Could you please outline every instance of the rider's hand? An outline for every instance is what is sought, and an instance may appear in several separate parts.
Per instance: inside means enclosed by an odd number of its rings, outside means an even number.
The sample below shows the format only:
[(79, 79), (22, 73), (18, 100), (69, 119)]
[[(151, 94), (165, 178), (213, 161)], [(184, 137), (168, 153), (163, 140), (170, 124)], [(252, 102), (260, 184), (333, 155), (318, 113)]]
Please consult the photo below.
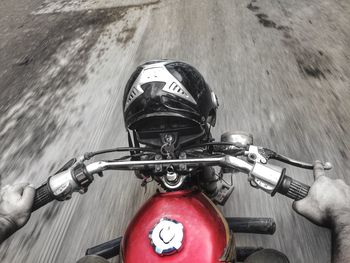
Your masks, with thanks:
[(346, 184), (343, 180), (338, 179), (334, 180), (326, 177), (321, 162), (316, 161), (314, 168), (314, 172), (315, 182), (311, 187), (307, 196), (303, 199), (299, 201), (294, 201), (293, 206), (294, 210), (314, 223), (320, 226), (329, 227), (333, 227), (341, 221), (345, 217), (350, 217), (350, 186)]
[(29, 219), (31, 212), (31, 206), (32, 208), (35, 192), (35, 188), (26, 183), (21, 184), (9, 185), (1, 189), (0, 194), (0, 243), (24, 225)]

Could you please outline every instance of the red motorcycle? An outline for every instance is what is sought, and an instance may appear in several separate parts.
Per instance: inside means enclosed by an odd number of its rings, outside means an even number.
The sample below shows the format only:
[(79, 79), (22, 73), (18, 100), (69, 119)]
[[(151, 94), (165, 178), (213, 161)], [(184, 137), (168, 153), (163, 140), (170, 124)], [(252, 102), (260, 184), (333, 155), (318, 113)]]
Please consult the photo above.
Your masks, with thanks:
[[(204, 187), (201, 183), (204, 178), (217, 178), (209, 183), (215, 184), (224, 178), (225, 174), (241, 172), (247, 174), (250, 185), (263, 190), (272, 196), (279, 193), (296, 200), (300, 200), (308, 194), (310, 187), (287, 176), (286, 169), (268, 165), (268, 159), (275, 159), (301, 168), (312, 169), (314, 165), (296, 161), (278, 154), (266, 148), (254, 146), (252, 142), (252, 136), (240, 133), (224, 133), (221, 138), (221, 142), (211, 142), (201, 146), (189, 147), (182, 152), (179, 159), (162, 159), (161, 155), (147, 148), (119, 148), (85, 154), (78, 161), (74, 159), (69, 162), (45, 183), (37, 189), (34, 204), (33, 211), (54, 200), (64, 201), (70, 198), (73, 192), (85, 193), (89, 185), (93, 182), (95, 173), (101, 177), (104, 170), (132, 170), (143, 173), (143, 185), (151, 179), (161, 184), (165, 191), (155, 193), (141, 208), (129, 224), (124, 236), (86, 250), (86, 255), (98, 255), (107, 259), (121, 254), (123, 262), (196, 262), (200, 263), (227, 262), (242, 262), (247, 256), (262, 248), (235, 248), (234, 232), (247, 233), (273, 234), (275, 230), (275, 224), (272, 218), (225, 218), (217, 208), (216, 204), (223, 205), (232, 192), (233, 186), (225, 183), (213, 200), (206, 194), (208, 186)], [(137, 155), (143, 158), (139, 160), (125, 160), (134, 156), (125, 156), (115, 160), (99, 161), (88, 164), (84, 164), (95, 155), (116, 151), (138, 151)], [(219, 172), (209, 168), (214, 166), (220, 167)], [(330, 164), (326, 163), (325, 168), (330, 170)], [(198, 168), (202, 171), (199, 175), (195, 172)], [(191, 176), (191, 183), (187, 181)], [(194, 153), (197, 157), (191, 158)]]
[[(263, 190), (272, 196), (279, 193), (296, 200), (304, 198), (308, 193), (310, 187), (287, 176), (286, 169), (269, 165), (268, 160), (273, 159), (305, 169), (313, 169), (313, 165), (290, 159), (266, 148), (255, 146), (251, 135), (243, 133), (224, 133), (218, 143), (211, 138), (210, 128), (215, 125), (216, 110), (218, 106), (217, 98), (198, 71), (187, 63), (165, 60), (147, 62), (136, 69), (126, 85), (123, 102), (124, 121), (128, 132), (129, 147), (112, 149), (85, 154), (77, 160), (73, 159), (37, 189), (33, 211), (54, 200), (64, 201), (70, 198), (73, 192), (85, 193), (92, 182), (95, 174), (102, 176), (105, 170), (134, 170), (136, 176), (142, 180), (142, 186), (153, 180), (160, 185), (162, 191), (157, 191), (141, 208), (130, 223), (124, 236), (86, 250), (86, 255), (97, 255), (107, 259), (119, 255), (125, 263), (155, 263), (186, 262), (199, 263), (232, 262), (242, 261), (261, 248), (235, 247), (234, 232), (248, 233), (273, 234), (275, 230), (275, 222), (270, 218), (225, 218), (215, 205), (224, 205), (233, 190), (233, 185), (224, 180), (238, 173), (247, 174), (250, 185)], [(112, 160), (104, 160), (88, 163), (89, 159), (100, 154), (125, 151), (131, 154)], [(326, 163), (324, 168), (329, 169), (331, 164)]]

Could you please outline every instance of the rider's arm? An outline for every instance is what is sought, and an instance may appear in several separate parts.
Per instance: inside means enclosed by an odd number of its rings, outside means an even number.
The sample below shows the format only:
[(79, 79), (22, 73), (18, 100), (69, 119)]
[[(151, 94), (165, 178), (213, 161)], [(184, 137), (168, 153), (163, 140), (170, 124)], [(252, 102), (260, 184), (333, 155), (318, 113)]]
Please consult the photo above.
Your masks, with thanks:
[(294, 202), (293, 207), (297, 212), (316, 224), (325, 227), (331, 228), (332, 232), (332, 263), (343, 263), (350, 262), (350, 186), (346, 184), (343, 180), (333, 180), (325, 176), (324, 170), (320, 162), (316, 162), (315, 168), (314, 170), (315, 182), (311, 187), (307, 197), (299, 201)]
[(35, 193), (35, 189), (31, 186), (27, 184), (17, 184), (4, 187), (0, 193), (0, 244), (11, 235), (23, 226), (29, 219), (34, 198)]
[(350, 210), (348, 207), (348, 209), (342, 212), (340, 212), (337, 218), (337, 222), (334, 229), (333, 230), (333, 245), (332, 249), (333, 261), (338, 263), (339, 262), (343, 263), (344, 262), (350, 262)]

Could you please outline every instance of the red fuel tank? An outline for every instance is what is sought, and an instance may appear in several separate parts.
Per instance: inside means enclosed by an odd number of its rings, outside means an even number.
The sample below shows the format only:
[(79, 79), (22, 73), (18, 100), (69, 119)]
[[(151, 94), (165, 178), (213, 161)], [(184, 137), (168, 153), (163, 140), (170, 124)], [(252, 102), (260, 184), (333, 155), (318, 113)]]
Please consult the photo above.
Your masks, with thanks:
[(125, 263), (168, 263), (172, 262), (181, 263), (202, 263), (233, 262), (233, 256), (230, 252), (234, 251), (226, 221), (211, 201), (203, 194), (199, 191), (188, 190), (165, 193), (157, 193), (144, 204), (130, 223), (124, 236), (122, 244), (122, 258)]

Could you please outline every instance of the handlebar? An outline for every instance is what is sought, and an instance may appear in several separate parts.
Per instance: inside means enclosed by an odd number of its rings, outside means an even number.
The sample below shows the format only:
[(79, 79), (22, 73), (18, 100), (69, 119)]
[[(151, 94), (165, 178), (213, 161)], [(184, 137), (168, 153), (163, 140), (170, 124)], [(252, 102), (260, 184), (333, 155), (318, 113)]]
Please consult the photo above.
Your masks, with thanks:
[(51, 176), (46, 183), (37, 188), (32, 211), (34, 211), (54, 200), (64, 201), (71, 198), (73, 192), (85, 193), (89, 185), (93, 180), (93, 175), (100, 174), (106, 170), (129, 170), (152, 169), (159, 171), (159, 167), (167, 166), (171, 165), (175, 167), (185, 165), (189, 168), (204, 166), (219, 166), (234, 169), (244, 173), (248, 174), (248, 179), (252, 186), (259, 188), (272, 195), (272, 196), (277, 192), (290, 198), (295, 200), (299, 200), (305, 197), (308, 193), (310, 187), (285, 175), (285, 170), (278, 167), (269, 166), (268, 164), (254, 163), (252, 164), (233, 156), (227, 155), (222, 155), (224, 156), (203, 158), (183, 159), (149, 160), (127, 161), (98, 161), (85, 166), (84, 162), (77, 162), (71, 168)]
[(49, 187), (48, 183), (45, 183), (36, 189), (36, 191), (33, 204), (32, 211), (33, 212), (49, 203), (54, 200), (55, 200), (55, 198), (52, 193)]

